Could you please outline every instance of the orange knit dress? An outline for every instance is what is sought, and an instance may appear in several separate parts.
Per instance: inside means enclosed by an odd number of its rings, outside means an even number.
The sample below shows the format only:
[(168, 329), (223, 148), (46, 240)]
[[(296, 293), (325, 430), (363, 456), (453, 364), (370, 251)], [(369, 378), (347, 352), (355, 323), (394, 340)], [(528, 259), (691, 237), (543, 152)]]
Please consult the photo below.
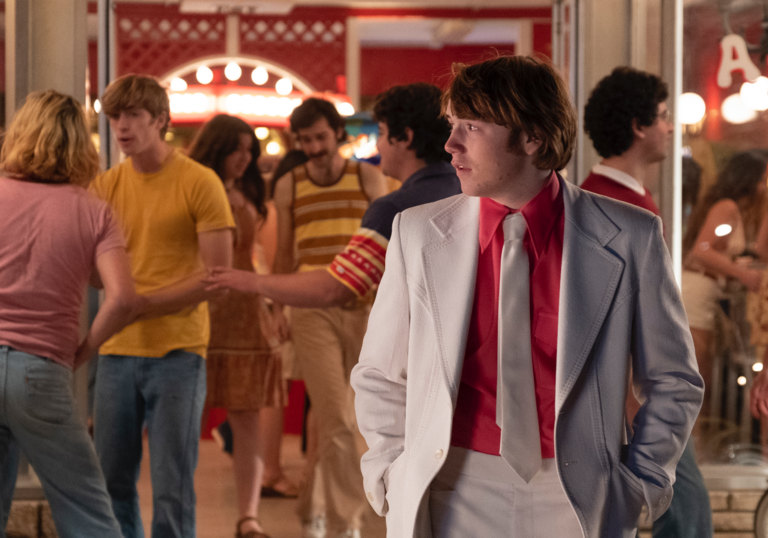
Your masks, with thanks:
[[(225, 297), (209, 302), (211, 333), (207, 359), (207, 406), (239, 411), (257, 410), (261, 408), (284, 405), (286, 397), (278, 339), (269, 329), (269, 312), (262, 296), (248, 295), (232, 291)], [(252, 247), (259, 220), (255, 209), (238, 190), (227, 191), (236, 225), (233, 253), (233, 268), (254, 272), (252, 260)]]

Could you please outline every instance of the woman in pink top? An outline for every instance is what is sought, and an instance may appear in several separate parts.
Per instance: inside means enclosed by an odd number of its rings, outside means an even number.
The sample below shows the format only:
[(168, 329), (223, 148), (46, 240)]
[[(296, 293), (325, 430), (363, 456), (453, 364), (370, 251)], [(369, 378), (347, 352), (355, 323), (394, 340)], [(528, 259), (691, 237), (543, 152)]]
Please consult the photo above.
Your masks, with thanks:
[[(98, 155), (92, 144), (83, 109), (73, 98), (53, 91), (31, 93), (7, 131), (0, 159), (0, 386), (0, 457), (6, 458), (10, 442), (15, 439), (40, 478), (60, 538), (121, 537), (87, 428), (78, 415), (72, 392), (72, 371), (89, 359), (107, 338), (131, 321), (139, 307), (123, 239), (109, 207), (85, 191), (99, 169)], [(105, 300), (84, 340), (79, 343), (80, 313), (85, 287), (91, 274), (104, 286)]]

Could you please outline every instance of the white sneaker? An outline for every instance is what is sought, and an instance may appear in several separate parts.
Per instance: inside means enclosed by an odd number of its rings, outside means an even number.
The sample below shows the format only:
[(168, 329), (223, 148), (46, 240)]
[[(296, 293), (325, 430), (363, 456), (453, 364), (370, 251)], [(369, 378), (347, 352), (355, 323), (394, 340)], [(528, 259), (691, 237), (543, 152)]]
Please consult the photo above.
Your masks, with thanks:
[(312, 520), (303, 524), (302, 529), (302, 538), (326, 538), (326, 519), (324, 514), (320, 514), (315, 516), (314, 516)]
[(361, 534), (359, 529), (348, 529), (338, 535), (338, 538), (361, 538)]

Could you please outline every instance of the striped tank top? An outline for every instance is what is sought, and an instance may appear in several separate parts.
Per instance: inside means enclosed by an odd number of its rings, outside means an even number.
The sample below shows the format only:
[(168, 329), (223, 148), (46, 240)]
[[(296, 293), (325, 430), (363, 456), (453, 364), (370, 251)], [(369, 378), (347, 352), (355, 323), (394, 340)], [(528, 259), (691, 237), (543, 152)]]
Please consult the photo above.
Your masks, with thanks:
[(362, 187), (360, 179), (360, 163), (347, 160), (340, 178), (331, 185), (319, 186), (310, 179), (304, 164), (293, 169), (294, 191), (293, 214), (296, 251), (299, 272), (325, 268), (333, 261), (336, 255), (342, 252), (360, 226), (361, 220), (370, 202)]

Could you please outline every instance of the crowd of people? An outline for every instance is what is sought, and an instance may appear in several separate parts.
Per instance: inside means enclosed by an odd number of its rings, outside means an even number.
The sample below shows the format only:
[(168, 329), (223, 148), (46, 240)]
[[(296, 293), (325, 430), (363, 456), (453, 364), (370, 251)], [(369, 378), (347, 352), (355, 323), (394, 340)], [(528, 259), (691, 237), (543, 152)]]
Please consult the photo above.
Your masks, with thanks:
[[(710, 409), (713, 335), (725, 281), (736, 281), (753, 293), (768, 289), (759, 260), (768, 258), (768, 219), (762, 219), (768, 155), (754, 151), (735, 154), (701, 197), (696, 180), (689, 181), (682, 289), (675, 282), (658, 209), (649, 190), (655, 164), (668, 157), (673, 127), (666, 85), (657, 75), (619, 67), (595, 87), (584, 110), (584, 127), (601, 159), (579, 188), (558, 174), (571, 160), (578, 122), (564, 82), (551, 64), (535, 58), (502, 56), (472, 65), (455, 64), (446, 90), (422, 83), (394, 87), (378, 96), (373, 107), (381, 166), (344, 159), (337, 149), (347, 138), (344, 120), (330, 101), (309, 97), (289, 116), (298, 151), (266, 182), (259, 169), (260, 146), (251, 126), (237, 117), (220, 114), (207, 121), (185, 152), (164, 142), (171, 118), (167, 92), (154, 78), (130, 74), (111, 83), (100, 101), (125, 160), (101, 174), (83, 109), (74, 99), (54, 91), (31, 93), (8, 127), (0, 156), (0, 385), (1, 526), (8, 518), (18, 454), (23, 452), (39, 476), (60, 537), (142, 537), (143, 529), (136, 487), (146, 432), (150, 455), (154, 537), (195, 537), (195, 477), (203, 407), (226, 408), (238, 509), (236, 538), (266, 538), (258, 513), (263, 484), (273, 494), (296, 497), (305, 538), (360, 538), (367, 504), (387, 519), (388, 537), (634, 537), (642, 505), (654, 521), (653, 537), (712, 537), (711, 510), (692, 439), (707, 434), (695, 418)], [(297, 488), (279, 469), (279, 433), (287, 397), (281, 345), (290, 338), (311, 406), (311, 441), (304, 480)], [(77, 412), (71, 385), (73, 371), (97, 356), (92, 439)], [(277, 212), (276, 253), (269, 275), (254, 268), (253, 244), (268, 215), (268, 201)], [(87, 335), (80, 339), (80, 308), (87, 283), (104, 290), (103, 301)], [(756, 417), (768, 416), (768, 378), (757, 375), (750, 404)], [(361, 461), (356, 439), (360, 432), (369, 447)]]

